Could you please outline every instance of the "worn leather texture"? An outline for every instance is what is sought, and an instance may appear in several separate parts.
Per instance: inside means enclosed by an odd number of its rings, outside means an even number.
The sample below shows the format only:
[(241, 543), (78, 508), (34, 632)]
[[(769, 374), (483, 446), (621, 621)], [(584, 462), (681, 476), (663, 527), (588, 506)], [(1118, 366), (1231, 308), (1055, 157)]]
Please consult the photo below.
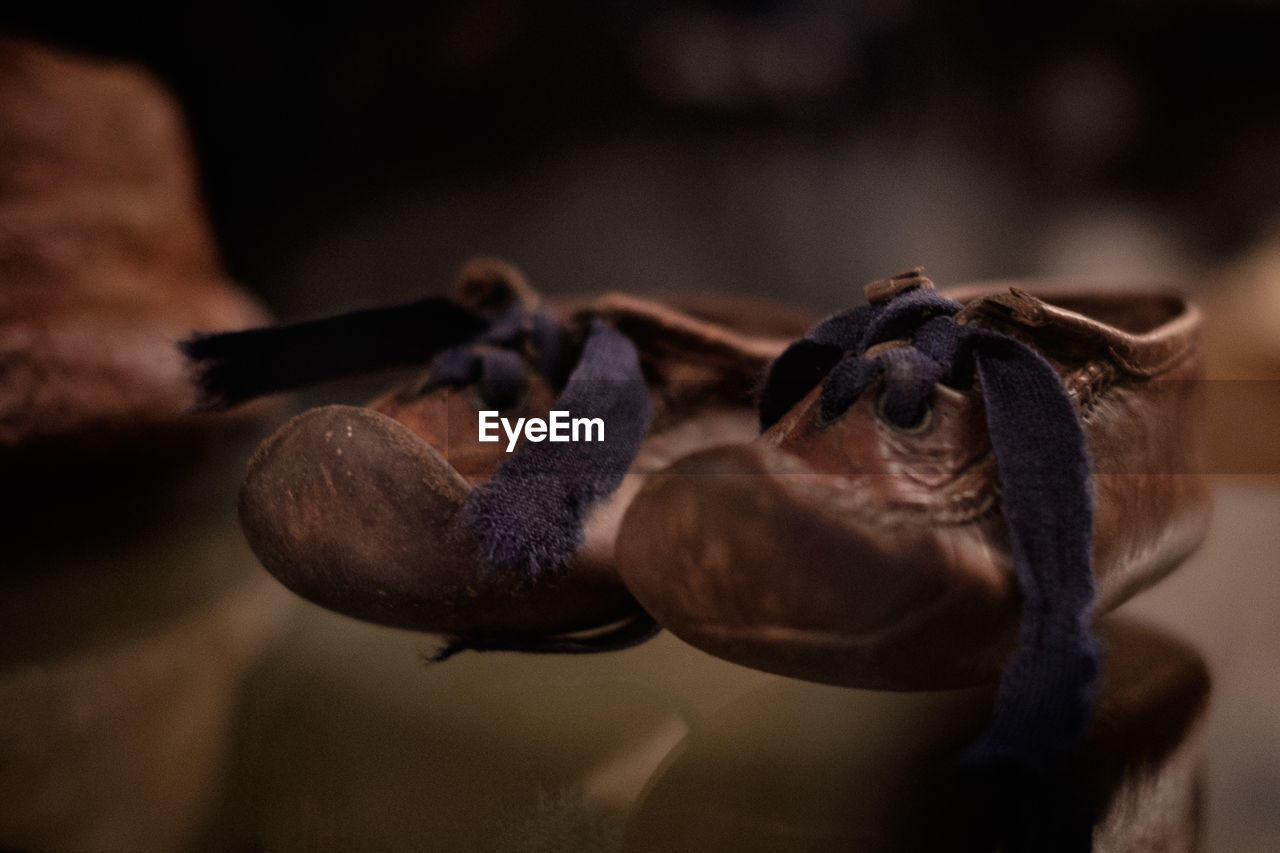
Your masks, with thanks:
[[(879, 416), (879, 385), (873, 385), (843, 416), (828, 424), (819, 416), (817, 388), (754, 443), (694, 453), (648, 481), (628, 512), (618, 539), (619, 570), (634, 595), (665, 627), (705, 651), (748, 666), (825, 683), (884, 689), (939, 689), (995, 679), (1016, 641), (1019, 599), (980, 391), (938, 387), (923, 429), (903, 431)], [(958, 319), (1012, 334), (1040, 351), (1061, 376), (1083, 424), (1092, 459), (1095, 514), (1093, 561), (1101, 611), (1109, 610), (1174, 569), (1202, 540), (1211, 511), (1206, 485), (1196, 472), (1192, 423), (1200, 369), (1199, 311), (1177, 295), (1161, 292), (1041, 288), (981, 285), (947, 293), (966, 304)]]
[[(635, 342), (656, 410), (652, 428), (620, 489), (594, 508), (584, 528), (584, 544), (569, 564), (531, 578), (496, 572), (481, 564), (474, 537), (457, 519), (464, 499), (506, 459), (505, 442), (479, 443), (477, 410), (489, 407), (476, 387), (424, 389), (425, 376), (383, 394), (364, 408), (329, 406), (302, 413), (262, 444), (250, 464), (241, 494), (240, 513), (250, 543), (267, 569), (298, 594), (337, 611), (384, 624), (447, 633), (508, 632), (551, 633), (590, 628), (618, 620), (638, 609), (614, 570), (614, 541), (623, 510), (648, 474), (699, 448), (750, 440), (756, 429), (751, 397), (761, 371), (813, 317), (733, 300), (704, 302), (696, 314), (671, 305), (617, 294), (555, 306), (557, 313), (569, 323), (591, 315), (605, 318)], [(487, 259), (466, 265), (455, 285), (455, 298), (466, 305), (493, 308), (517, 299), (525, 309), (538, 306), (537, 297), (515, 269)], [(503, 417), (546, 417), (556, 392), (529, 367), (526, 394), (503, 413)], [(710, 318), (747, 318), (737, 330)]]

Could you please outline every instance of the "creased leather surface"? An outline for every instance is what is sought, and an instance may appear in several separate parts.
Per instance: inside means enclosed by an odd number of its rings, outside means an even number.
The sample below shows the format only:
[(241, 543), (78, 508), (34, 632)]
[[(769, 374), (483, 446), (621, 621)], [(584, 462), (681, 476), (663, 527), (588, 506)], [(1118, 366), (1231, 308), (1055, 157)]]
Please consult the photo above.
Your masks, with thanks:
[[(380, 623), (439, 632), (511, 631), (556, 632), (594, 627), (621, 618), (636, 607), (613, 568), (614, 542), (622, 513), (648, 472), (699, 448), (749, 440), (756, 428), (751, 393), (764, 366), (812, 319), (783, 310), (778, 321), (760, 307), (731, 301), (699, 307), (704, 316), (741, 314), (773, 335), (747, 334), (671, 306), (612, 294), (591, 302), (557, 306), (562, 317), (605, 316), (635, 342), (657, 411), (653, 427), (621, 488), (594, 508), (584, 530), (585, 543), (571, 563), (532, 581), (492, 573), (480, 563), (474, 539), (455, 517), (470, 490), (487, 479), (504, 459), (506, 443), (479, 443), (477, 410), (486, 407), (475, 386), (422, 392), (422, 378), (388, 392), (364, 408), (329, 406), (301, 414), (264, 443), (250, 464), (241, 496), (241, 518), (251, 544), (265, 566), (281, 581), (305, 597), (336, 610)], [(528, 305), (533, 298), (522, 280), (489, 264), (469, 264), (455, 286), (456, 298), (496, 304), (515, 298)], [(546, 417), (555, 399), (554, 388), (527, 369), (528, 391), (503, 417)], [(503, 275), (518, 285), (501, 294)], [(483, 271), (488, 285), (479, 288), (473, 279)]]
[[(878, 387), (873, 385), (846, 414), (827, 426), (819, 418), (816, 388), (756, 443), (695, 453), (649, 481), (628, 512), (618, 542), (620, 569), (632, 592), (663, 625), (702, 649), (740, 663), (816, 681), (888, 689), (929, 689), (966, 685), (994, 678), (1016, 641), (1018, 598), (980, 392), (937, 388), (929, 428), (918, 435), (896, 430), (877, 415)], [(1189, 423), (1200, 366), (1197, 311), (1170, 294), (1059, 293), (1046, 296), (1096, 311), (1094, 319), (1008, 288), (968, 292), (962, 320), (1006, 331), (1037, 347), (1062, 375), (1082, 419), (1096, 468), (1094, 564), (1104, 611), (1168, 573), (1199, 544), (1210, 516), (1208, 493), (1196, 470)]]

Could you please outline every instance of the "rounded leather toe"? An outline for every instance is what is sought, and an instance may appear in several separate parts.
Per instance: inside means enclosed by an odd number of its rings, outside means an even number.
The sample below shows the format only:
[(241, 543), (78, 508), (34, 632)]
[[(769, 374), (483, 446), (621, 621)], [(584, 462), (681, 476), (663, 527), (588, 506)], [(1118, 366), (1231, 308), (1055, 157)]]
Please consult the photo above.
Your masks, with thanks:
[(240, 496), (240, 514), (249, 542), (266, 568), (291, 590), (330, 609), (381, 624), (442, 633), (507, 632), (547, 633), (591, 628), (621, 618), (634, 610), (634, 602), (610, 568), (578, 560), (534, 580), (491, 570), (480, 562), (473, 537), (456, 517), (472, 486), (429, 444), (396, 420), (366, 408), (333, 405), (311, 410), (288, 422), (259, 448), (250, 464)]
[(1000, 514), (988, 511), (964, 522), (948, 523), (876, 513), (877, 474), (855, 477), (813, 472), (801, 459), (763, 443), (716, 448), (689, 456), (649, 480), (628, 509), (618, 541), (619, 570), (632, 593), (667, 629), (705, 651), (740, 664), (818, 682), (879, 689), (941, 689), (992, 680), (1013, 647), (1017, 628), (1017, 592), (1007, 559), (988, 544), (1004, 537)]

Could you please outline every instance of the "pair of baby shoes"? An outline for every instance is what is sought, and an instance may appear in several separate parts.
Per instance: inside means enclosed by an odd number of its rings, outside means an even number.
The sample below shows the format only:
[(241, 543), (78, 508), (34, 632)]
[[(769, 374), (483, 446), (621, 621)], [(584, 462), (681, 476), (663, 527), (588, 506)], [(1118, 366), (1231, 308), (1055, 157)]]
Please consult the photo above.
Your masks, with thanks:
[[(1208, 490), (1195, 474), (1189, 427), (1199, 366), (1199, 311), (1175, 293), (1062, 287), (1033, 291), (1004, 283), (941, 293), (917, 270), (867, 286), (867, 303), (817, 323), (783, 307), (736, 302), (660, 303), (618, 295), (544, 307), (517, 271), (498, 261), (475, 261), (462, 270), (453, 297), (281, 328), (194, 338), (186, 346), (212, 405), (356, 370), (415, 361), (429, 364), (427, 374), (363, 407), (330, 406), (305, 412), (284, 426), (254, 454), (242, 492), (241, 519), (254, 550), (273, 575), (306, 598), (359, 618), (452, 636), (446, 650), (600, 651), (635, 644), (662, 627), (711, 654), (767, 671), (835, 685), (901, 690), (940, 689), (1000, 680), (995, 708), (985, 731), (957, 764), (980, 819), (1054, 775), (1087, 726), (1102, 657), (1092, 620), (1167, 574), (1199, 544), (1209, 520)], [(558, 411), (563, 428), (598, 421), (600, 435), (552, 441)], [(993, 842), (1018, 846), (1007, 828), (984, 830)]]

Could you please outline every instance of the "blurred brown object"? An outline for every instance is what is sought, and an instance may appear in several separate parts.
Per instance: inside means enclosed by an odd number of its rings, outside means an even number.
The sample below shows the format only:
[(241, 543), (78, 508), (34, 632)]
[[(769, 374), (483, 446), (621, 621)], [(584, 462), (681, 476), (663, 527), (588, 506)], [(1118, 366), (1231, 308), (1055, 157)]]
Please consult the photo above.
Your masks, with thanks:
[(1206, 303), (1206, 331), (1207, 379), (1203, 405), (1206, 469), (1210, 473), (1261, 477), (1274, 482), (1280, 474), (1280, 442), (1275, 441), (1276, 425), (1280, 419), (1280, 238), (1272, 238), (1256, 245), (1225, 267), (1217, 276)]
[(1209, 307), (1212, 311), (1208, 328), (1208, 341), (1211, 346), (1209, 368), (1211, 378), (1280, 380), (1280, 300), (1280, 235), (1255, 245), (1226, 266), (1216, 278)]
[(173, 344), (193, 332), (236, 328), (263, 322), (264, 310), (225, 278), (203, 208), (189, 143), (177, 106), (152, 78), (132, 67), (89, 61), (23, 42), (0, 37), (0, 453), (42, 446), (99, 447), (209, 420), (187, 416), (193, 397), (186, 369)]

